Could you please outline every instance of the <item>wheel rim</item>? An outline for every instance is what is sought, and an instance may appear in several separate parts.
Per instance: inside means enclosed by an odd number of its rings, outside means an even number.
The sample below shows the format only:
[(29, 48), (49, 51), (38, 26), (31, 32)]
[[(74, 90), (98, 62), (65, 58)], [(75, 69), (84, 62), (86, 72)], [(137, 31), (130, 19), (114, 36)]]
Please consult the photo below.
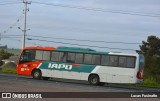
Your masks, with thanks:
[(34, 75), (35, 78), (38, 78), (39, 76), (39, 72), (35, 72)]
[(94, 77), (94, 78), (91, 79), (92, 84), (96, 84), (98, 80), (98, 79)]

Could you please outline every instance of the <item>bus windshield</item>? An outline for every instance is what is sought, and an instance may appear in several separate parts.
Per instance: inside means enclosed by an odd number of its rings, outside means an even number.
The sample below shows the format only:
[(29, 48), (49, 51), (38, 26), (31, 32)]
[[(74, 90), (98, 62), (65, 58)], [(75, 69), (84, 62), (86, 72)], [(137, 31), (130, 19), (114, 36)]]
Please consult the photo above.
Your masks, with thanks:
[(35, 59), (35, 50), (26, 50), (24, 51), (23, 51), (21, 56), (20, 59), (20, 63), (28, 62), (36, 60)]

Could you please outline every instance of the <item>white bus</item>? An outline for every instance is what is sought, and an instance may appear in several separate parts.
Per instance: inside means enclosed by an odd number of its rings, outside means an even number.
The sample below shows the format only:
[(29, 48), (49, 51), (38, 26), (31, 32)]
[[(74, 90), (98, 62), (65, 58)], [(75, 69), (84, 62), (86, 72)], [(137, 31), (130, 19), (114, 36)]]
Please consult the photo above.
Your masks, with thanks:
[(143, 80), (143, 78), (144, 56), (140, 54), (137, 53), (133, 54), (121, 53), (105, 52), (101, 52), (90, 49), (70, 47), (60, 47), (56, 48), (50, 47), (29, 46), (29, 47), (24, 48), (20, 56), (19, 61), (16, 70), (17, 70), (17, 74), (22, 75), (34, 76), (32, 78), (39, 79), (60, 78), (67, 79), (84, 80), (89, 82), (90, 84), (95, 85), (103, 85), (106, 83), (141, 83)]

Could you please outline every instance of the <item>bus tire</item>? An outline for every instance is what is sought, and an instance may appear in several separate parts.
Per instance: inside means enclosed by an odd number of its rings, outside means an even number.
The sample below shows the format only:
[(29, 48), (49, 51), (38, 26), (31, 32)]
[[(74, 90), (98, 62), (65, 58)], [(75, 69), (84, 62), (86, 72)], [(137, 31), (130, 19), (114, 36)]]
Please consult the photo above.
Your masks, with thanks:
[(89, 76), (88, 80), (90, 84), (95, 85), (97, 86), (99, 83), (99, 76), (97, 75), (93, 74)]
[(33, 78), (36, 79), (40, 79), (42, 74), (41, 75), (41, 71), (37, 69), (35, 70), (33, 70), (32, 75)]

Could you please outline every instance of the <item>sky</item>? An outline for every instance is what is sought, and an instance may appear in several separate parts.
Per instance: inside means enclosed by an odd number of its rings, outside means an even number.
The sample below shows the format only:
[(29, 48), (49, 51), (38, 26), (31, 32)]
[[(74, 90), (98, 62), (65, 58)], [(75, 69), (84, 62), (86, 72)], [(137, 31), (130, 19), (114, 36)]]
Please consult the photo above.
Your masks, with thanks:
[[(143, 40), (146, 41), (148, 36), (154, 35), (160, 38), (160, 0), (30, 0), (32, 3), (27, 5), (29, 10), (27, 13), (27, 29), (26, 36), (26, 46), (36, 45), (41, 46), (49, 46), (56, 47), (60, 46), (77, 47), (90, 48), (101, 51), (124, 52), (136, 52), (132, 50), (139, 50), (139, 46)], [(21, 49), (22, 45), (22, 39), (23, 19), (23, 11), (24, 5), (21, 0), (0, 0), (0, 30), (1, 36), (0, 45), (6, 45), (10, 48), (16, 48)], [(107, 42), (98, 42), (78, 41), (72, 40), (56, 39), (58, 38), (82, 40), (103, 41)], [(111, 43), (113, 42), (136, 43), (138, 44), (131, 44)], [(109, 49), (111, 48), (121, 48), (119, 49)], [(132, 49), (130, 50), (120, 50), (122, 49)], [(33, 39), (28, 41), (27, 38)], [(63, 42), (61, 43), (54, 43), (56, 42)], [(19, 26), (22, 29), (18, 29)], [(71, 43), (69, 44), (63, 44), (65, 43)]]

